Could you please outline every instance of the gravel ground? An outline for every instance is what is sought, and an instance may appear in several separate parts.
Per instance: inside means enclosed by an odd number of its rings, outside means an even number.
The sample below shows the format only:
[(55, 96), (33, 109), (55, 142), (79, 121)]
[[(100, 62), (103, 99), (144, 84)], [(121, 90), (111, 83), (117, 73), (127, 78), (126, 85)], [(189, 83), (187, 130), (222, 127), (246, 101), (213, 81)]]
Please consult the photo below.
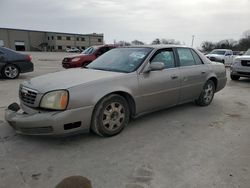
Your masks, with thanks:
[(92, 134), (85, 134), (64, 138), (34, 137), (17, 135), (4, 121), (4, 110), (10, 102), (18, 101), (18, 84), (24, 80), (47, 73), (63, 70), (61, 63), (62, 58), (70, 54), (62, 53), (32, 53), (35, 68), (34, 72), (21, 75), (17, 80), (0, 80), (0, 188), (36, 188), (53, 187), (64, 177), (72, 175), (82, 175), (91, 179), (94, 188), (187, 188), (209, 188), (213, 187), (220, 188), (249, 188), (250, 182), (250, 94), (250, 79), (242, 79), (236, 82), (229, 79), (226, 88), (216, 94), (214, 100), (209, 107), (198, 107), (192, 103), (157, 112), (132, 121), (122, 133), (112, 138), (101, 138)]

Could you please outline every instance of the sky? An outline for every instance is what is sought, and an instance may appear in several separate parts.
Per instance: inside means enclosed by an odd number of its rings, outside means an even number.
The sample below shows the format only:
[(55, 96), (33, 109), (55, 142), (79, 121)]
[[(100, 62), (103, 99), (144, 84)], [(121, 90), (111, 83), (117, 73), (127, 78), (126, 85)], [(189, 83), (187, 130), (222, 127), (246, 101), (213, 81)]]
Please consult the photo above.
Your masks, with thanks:
[(194, 34), (194, 46), (198, 48), (203, 41), (211, 41), (215, 42), (225, 39), (233, 39), (237, 40), (241, 37), (243, 32), (250, 29), (250, 10), (250, 0), (150, 0), (0, 0), (0, 27), (26, 29), (47, 31), (64, 32), (80, 33), (84, 34), (89, 33), (103, 33), (105, 43), (113, 43), (114, 41), (132, 41), (136, 39), (149, 44), (156, 38), (175, 39), (188, 46), (191, 46), (192, 36)]

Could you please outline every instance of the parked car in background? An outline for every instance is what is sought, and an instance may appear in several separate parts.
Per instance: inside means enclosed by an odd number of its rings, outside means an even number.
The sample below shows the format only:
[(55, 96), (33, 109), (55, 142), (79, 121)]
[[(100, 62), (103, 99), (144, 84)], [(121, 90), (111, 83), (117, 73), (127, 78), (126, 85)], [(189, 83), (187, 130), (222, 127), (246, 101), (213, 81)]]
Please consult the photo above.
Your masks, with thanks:
[(66, 48), (66, 52), (74, 53), (78, 53), (83, 52), (81, 50), (75, 47), (71, 48)]
[(246, 52), (242, 51), (233, 51), (233, 55), (236, 57), (237, 56), (241, 56)]
[(32, 72), (34, 68), (33, 69), (33, 64), (31, 61), (32, 59), (30, 55), (28, 55), (22, 54), (10, 49), (4, 47), (0, 47), (0, 73), (3, 78), (12, 79), (14, 79), (18, 77), (20, 73)]
[[(6, 109), (5, 116), (6, 120), (18, 133), (32, 135), (49, 135), (72, 134), (72, 133), (92, 130), (97, 134), (103, 136), (112, 136), (121, 132), (129, 122), (131, 117), (136, 117), (154, 111), (192, 101), (194, 101), (201, 106), (208, 106), (212, 101), (215, 93), (224, 88), (227, 78), (224, 64), (209, 61), (203, 54), (192, 48), (172, 45), (164, 46), (156, 45), (158, 46), (143, 46), (118, 48), (111, 50), (98, 58), (84, 68), (74, 69), (49, 74), (38, 77), (25, 82), (20, 85), (20, 106), (17, 103), (13, 103)], [(23, 113), (18, 113), (21, 106)]]
[(213, 50), (205, 56), (208, 58), (212, 61), (220, 62), (226, 65), (227, 65), (227, 66), (232, 64), (234, 58), (233, 51), (229, 49), (215, 49)]
[(241, 56), (237, 56), (234, 60), (233, 64), (231, 66), (231, 71), (230, 76), (232, 80), (239, 80), (241, 76), (242, 77), (249, 77), (250, 79), (250, 49), (249, 49)]
[(83, 51), (80, 55), (73, 56), (67, 57), (64, 58), (62, 62), (62, 66), (65, 68), (69, 68), (82, 67), (87, 65), (98, 57), (110, 50), (116, 47), (113, 45), (101, 45), (99, 46), (92, 46)]

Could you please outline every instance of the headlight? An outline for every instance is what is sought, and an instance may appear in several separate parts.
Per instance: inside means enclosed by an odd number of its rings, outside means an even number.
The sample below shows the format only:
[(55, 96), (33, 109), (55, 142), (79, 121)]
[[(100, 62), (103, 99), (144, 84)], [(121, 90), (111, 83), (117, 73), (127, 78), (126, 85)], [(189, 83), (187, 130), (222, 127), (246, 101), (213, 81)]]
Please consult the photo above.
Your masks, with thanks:
[(67, 106), (69, 97), (68, 91), (64, 90), (56, 90), (58, 91), (53, 91), (45, 94), (42, 98), (41, 102), (40, 103), (40, 107), (42, 108), (56, 110), (65, 110)]
[(80, 58), (74, 58), (70, 61), (75, 62), (76, 62), (80, 60)]

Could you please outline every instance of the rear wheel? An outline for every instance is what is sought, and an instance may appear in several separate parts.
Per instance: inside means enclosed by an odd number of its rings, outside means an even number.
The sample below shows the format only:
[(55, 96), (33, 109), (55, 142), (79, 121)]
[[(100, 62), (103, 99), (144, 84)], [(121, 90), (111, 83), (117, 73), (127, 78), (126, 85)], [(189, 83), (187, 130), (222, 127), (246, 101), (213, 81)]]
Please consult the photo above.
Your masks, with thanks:
[(234, 75), (231, 74), (230, 76), (232, 80), (239, 80), (240, 78), (240, 76)]
[(213, 81), (212, 80), (208, 80), (204, 86), (202, 91), (198, 99), (195, 101), (197, 105), (204, 106), (205, 106), (209, 105), (212, 101), (214, 96), (215, 90), (215, 85)]
[(14, 79), (18, 77), (20, 73), (19, 69), (14, 65), (12, 64), (8, 64), (10, 65), (6, 65), (2, 70), (2, 76), (5, 78), (10, 79)]
[(121, 96), (116, 94), (112, 94), (102, 99), (97, 105), (94, 111), (92, 118), (92, 122), (91, 129), (97, 134), (101, 136), (113, 136), (121, 132), (126, 125), (128, 124), (129, 120), (130, 113), (128, 104), (126, 100)]

